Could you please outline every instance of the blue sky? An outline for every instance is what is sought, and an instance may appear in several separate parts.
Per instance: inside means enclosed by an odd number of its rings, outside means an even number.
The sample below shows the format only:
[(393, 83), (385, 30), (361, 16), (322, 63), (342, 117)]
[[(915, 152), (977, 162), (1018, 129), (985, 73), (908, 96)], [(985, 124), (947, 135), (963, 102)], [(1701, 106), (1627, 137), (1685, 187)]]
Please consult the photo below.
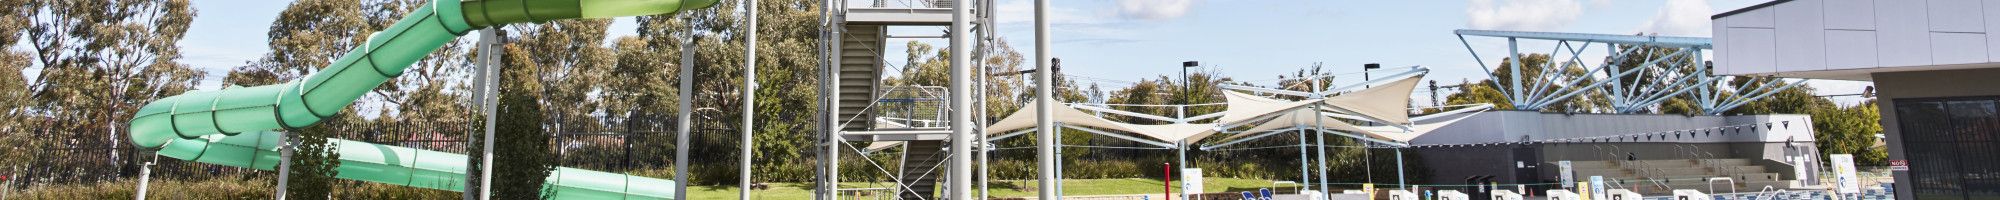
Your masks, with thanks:
[[(1434, 69), (1428, 78), (1447, 83), (1484, 78), (1478, 65), (1451, 31), (1457, 29), (1484, 29), (1620, 34), (1645, 32), (1665, 35), (1709, 37), (1709, 15), (1760, 3), (1766, 0), (1675, 0), (1649, 1), (1569, 0), (1373, 1), (1277, 0), (1259, 1), (1179, 0), (1059, 0), (1052, 3), (1052, 52), (1065, 59), (1065, 73), (1109, 80), (1096, 82), (1116, 88), (1130, 81), (1177, 75), (1180, 61), (1200, 60), (1208, 69), (1243, 80), (1266, 80), (1322, 61), (1334, 73), (1357, 72), (1363, 63), (1381, 63), (1387, 66), (1423, 65)], [(244, 0), (195, 1), (199, 14), (182, 45), (187, 55), (184, 62), (212, 71), (216, 75), (265, 53), (265, 29), (288, 2)], [(999, 0), (999, 35), (1032, 58), (1032, 0)], [(1823, 94), (1858, 93), (1865, 82), (1814, 81)], [(1504, 40), (1472, 38), (1474, 48), (1489, 59), (1505, 55)], [(892, 30), (893, 35), (935, 35), (943, 28), (905, 28)], [(627, 19), (614, 23), (612, 34), (629, 35), (636, 27)], [(887, 52), (902, 52), (901, 40), (892, 40)], [(1547, 44), (1524, 42), (1523, 50), (1547, 48)], [(891, 53), (892, 65), (900, 65), (900, 53)], [(944, 46), (945, 40), (917, 40)], [(858, 5), (868, 1), (850, 1)]]

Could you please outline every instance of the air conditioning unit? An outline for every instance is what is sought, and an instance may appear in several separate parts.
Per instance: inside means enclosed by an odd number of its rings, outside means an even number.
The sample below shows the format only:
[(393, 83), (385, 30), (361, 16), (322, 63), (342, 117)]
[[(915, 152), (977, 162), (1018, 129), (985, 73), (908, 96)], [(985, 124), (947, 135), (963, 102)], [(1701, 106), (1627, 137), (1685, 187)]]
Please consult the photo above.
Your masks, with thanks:
[(1710, 200), (1715, 199), (1710, 196), (1697, 190), (1685, 189), (1679, 190), (1673, 190), (1674, 198), (1673, 200)]
[(1404, 190), (1390, 190), (1388, 198), (1390, 200), (1418, 200), (1421, 196), (1410, 191)]
[(1641, 194), (1625, 189), (1612, 189), (1607, 191), (1608, 195), (1608, 200), (1641, 200), (1644, 198)]
[(1492, 200), (1522, 200), (1524, 199), (1523, 195), (1514, 192), (1510, 190), (1493, 190), (1491, 197)]
[(1574, 192), (1567, 190), (1557, 189), (1552, 190), (1547, 190), (1548, 200), (1581, 200), (1581, 196)]
[(1437, 200), (1471, 200), (1467, 194), (1460, 192), (1456, 190), (1438, 190), (1438, 196)]

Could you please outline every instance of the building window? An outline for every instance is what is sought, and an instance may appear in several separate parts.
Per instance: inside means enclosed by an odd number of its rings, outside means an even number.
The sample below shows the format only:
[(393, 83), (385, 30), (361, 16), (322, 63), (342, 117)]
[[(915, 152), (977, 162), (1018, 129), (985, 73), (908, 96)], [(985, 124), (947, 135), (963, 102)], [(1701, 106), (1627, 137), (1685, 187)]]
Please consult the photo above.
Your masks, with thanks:
[(1964, 97), (1956, 98), (1898, 99), (1895, 105), (1903, 149), (1911, 167), (1909, 174), (1913, 181), (1905, 183), (1913, 187), (1914, 199), (2000, 199), (2000, 138), (2000, 108), (2000, 97)]

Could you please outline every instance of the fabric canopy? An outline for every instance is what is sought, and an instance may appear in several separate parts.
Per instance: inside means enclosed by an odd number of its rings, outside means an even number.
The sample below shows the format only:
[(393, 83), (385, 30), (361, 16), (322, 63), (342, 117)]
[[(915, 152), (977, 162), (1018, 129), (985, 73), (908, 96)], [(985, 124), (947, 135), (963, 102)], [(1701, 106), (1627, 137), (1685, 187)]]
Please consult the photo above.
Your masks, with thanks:
[(1472, 112), (1468, 113), (1459, 113), (1451, 115), (1462, 115), (1444, 120), (1431, 120), (1424, 122), (1420, 122), (1410, 126), (1407, 131), (1400, 127), (1390, 126), (1361, 126), (1360, 129), (1375, 133), (1393, 141), (1407, 142), (1415, 138), (1456, 122), (1471, 116), (1478, 112)]
[[(1120, 132), (1143, 136), (1166, 142), (1175, 142), (1185, 140), (1192, 141), (1214, 134), (1214, 124), (1181, 124), (1147, 125), (1132, 124), (1112, 121), (1072, 108), (1064, 106), (1054, 106), (1051, 113), (1053, 120), (1064, 125), (1085, 127), (1102, 130)], [(988, 134), (1003, 134), (1008, 131), (1035, 128), (1037, 120), (1038, 109), (1030, 108), (1024, 108), (1016, 111), (998, 122), (992, 124), (987, 127)], [(1037, 102), (1032, 101), (1022, 105), (1033, 105)]]
[(1222, 116), (1218, 117), (1217, 124), (1238, 124), (1273, 115), (1280, 114), (1281, 111), (1289, 110), (1302, 107), (1314, 103), (1307, 101), (1291, 101), (1269, 98), (1242, 93), (1234, 91), (1224, 91), (1226, 102), (1226, 107)]
[(1395, 124), (1410, 124), (1409, 115), (1409, 102), (1408, 98), (1424, 75), (1417, 75), (1376, 87), (1325, 98), (1322, 102), (1331, 106), (1335, 109)]
[[(1294, 127), (1312, 127), (1316, 126), (1322, 129), (1333, 130), (1374, 136), (1373, 132), (1364, 130), (1338, 119), (1322, 115), (1316, 115), (1313, 109), (1305, 108), (1301, 108), (1285, 112), (1278, 116), (1251, 128), (1240, 132), (1245, 133), (1260, 133)], [(1237, 134), (1226, 138), (1223, 140), (1233, 140), (1256, 134)], [(1378, 139), (1389, 139), (1385, 137), (1378, 137)]]

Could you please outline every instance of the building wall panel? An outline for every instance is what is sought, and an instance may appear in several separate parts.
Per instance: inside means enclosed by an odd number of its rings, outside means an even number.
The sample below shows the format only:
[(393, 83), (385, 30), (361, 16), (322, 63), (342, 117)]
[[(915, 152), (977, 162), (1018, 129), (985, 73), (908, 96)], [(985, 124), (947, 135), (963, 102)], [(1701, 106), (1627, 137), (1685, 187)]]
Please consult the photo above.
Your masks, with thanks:
[[(1824, 0), (1826, 1), (1819, 1), (1823, 3), (1827, 29), (1854, 30), (1875, 30), (1875, 11), (1873, 8), (1874, 1), (1868, 0)], [(1790, 3), (1800, 3), (1804, 1), (1796, 1)]]
[(1849, 69), (1870, 68), (1878, 66), (1878, 52), (1875, 31), (1835, 30), (1826, 30), (1826, 47), (1827, 69), (1831, 70), (1840, 69)]
[[(1726, 22), (1730, 18), (1723, 18), (1717, 19), (1711, 21), (1712, 30), (1715, 34), (1712, 37), (1712, 48), (1710, 58), (1715, 66), (1717, 66), (1714, 73), (1721, 74), (1737, 74), (1734, 69), (1735, 65), (1728, 63), (1732, 60), (1727, 54), (1736, 50), (1732, 48), (1728, 48), (1728, 39), (1727, 34), (1719, 34), (1726, 33)], [(2000, 49), (2000, 46), (1995, 47)]]
[(1926, 1), (1879, 1), (1875, 2), (1877, 30), (1878, 61), (1881, 66), (1907, 66), (1930, 65), (1932, 61), (1929, 33), (1928, 17)]
[(1730, 64), (1736, 66), (1735, 73), (1767, 73), (1775, 71), (1775, 33), (1774, 29), (1752, 28), (1729, 28), (1726, 34), (1730, 35), (1730, 48), (1734, 48), (1739, 51), (1732, 51), (1729, 56), (1734, 60)]
[(1930, 32), (1981, 33), (1985, 32), (1982, 0), (1927, 0)]
[(1977, 33), (1961, 33), (1931, 32), (1932, 44), (1932, 48), (1934, 64), (1939, 65), (1981, 63), (1988, 61), (1987, 56), (1987, 34)]
[(2000, 32), (2000, 2), (1994, 2), (1992, 3), (1984, 3), (1981, 5), (1983, 9), (1982, 14), (1984, 16), (1983, 20), (1985, 29), (1988, 34), (1987, 42), (1988, 62), (2000, 62), (2000, 37), (1996, 37), (1993, 33)]
[(1776, 11), (1773, 9), (1759, 9), (1738, 14), (1730, 17), (1731, 19), (1727, 25), (1728, 27), (1735, 28), (1773, 28), (1775, 23)]
[(1776, 28), (1776, 71), (1811, 71), (1824, 70), (1826, 65), (1824, 10), (1819, 1), (1799, 1), (1776, 5)]

